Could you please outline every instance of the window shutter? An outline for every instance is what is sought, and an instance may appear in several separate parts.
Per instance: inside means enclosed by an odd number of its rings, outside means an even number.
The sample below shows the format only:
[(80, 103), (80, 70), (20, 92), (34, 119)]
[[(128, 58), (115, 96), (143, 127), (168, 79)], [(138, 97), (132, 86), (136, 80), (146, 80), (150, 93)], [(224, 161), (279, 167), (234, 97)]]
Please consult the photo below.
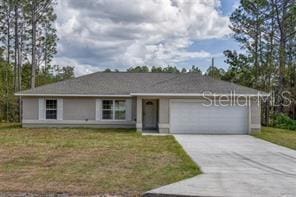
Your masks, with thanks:
[(126, 120), (131, 121), (132, 119), (132, 100), (130, 99), (126, 99)]
[(96, 103), (95, 114), (96, 120), (101, 120), (102, 105), (102, 100), (100, 99), (96, 99)]
[(63, 120), (63, 99), (61, 98), (59, 99), (57, 99), (57, 120)]
[(39, 98), (38, 103), (38, 120), (45, 120), (45, 106), (46, 108), (45, 103), (45, 99), (43, 98)]

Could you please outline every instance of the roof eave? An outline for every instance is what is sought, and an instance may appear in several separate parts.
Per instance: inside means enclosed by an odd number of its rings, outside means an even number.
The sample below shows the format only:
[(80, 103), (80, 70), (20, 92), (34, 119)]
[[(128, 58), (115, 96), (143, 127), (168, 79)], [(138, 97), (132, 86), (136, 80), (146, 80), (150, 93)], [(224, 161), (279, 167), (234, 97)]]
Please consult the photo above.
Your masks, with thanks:
[(194, 97), (207, 96), (211, 97), (212, 96), (226, 96), (241, 97), (245, 96), (252, 97), (257, 97), (259, 96), (264, 97), (268, 97), (272, 94), (268, 93), (265, 93), (259, 92), (257, 94), (253, 94), (247, 93), (246, 94), (230, 93), (225, 94), (221, 93), (132, 93), (129, 95), (134, 96), (179, 96), (177, 97), (182, 96)]
[(185, 97), (197, 97), (206, 96), (210, 97), (215, 96), (222, 96), (241, 97), (245, 96), (252, 97), (259, 97), (257, 96), (264, 97), (268, 97), (272, 94), (268, 93), (265, 93), (259, 92), (256, 94), (252, 94), (246, 93), (248, 94), (229, 93), (225, 94), (221, 93), (140, 93), (120, 94), (43, 94), (23, 93), (15, 93), (15, 96), (37, 97), (47, 97), (45, 96), (52, 97), (123, 97), (142, 96), (155, 96), (164, 97), (168, 96)]
[(19, 96), (34, 97), (65, 97), (131, 97), (131, 95), (127, 94), (118, 94), (114, 95), (110, 94), (41, 94), (25, 93), (15, 93), (15, 96)]

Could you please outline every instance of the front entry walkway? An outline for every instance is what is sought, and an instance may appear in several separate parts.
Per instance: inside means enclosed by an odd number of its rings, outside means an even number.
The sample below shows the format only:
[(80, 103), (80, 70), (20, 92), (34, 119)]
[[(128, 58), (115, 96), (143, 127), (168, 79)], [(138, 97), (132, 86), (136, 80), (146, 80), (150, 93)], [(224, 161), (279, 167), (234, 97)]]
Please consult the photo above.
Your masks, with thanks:
[(283, 147), (246, 135), (229, 135), (225, 136), (205, 135), (174, 135), (177, 140), (191, 157), (201, 168), (203, 174), (198, 176), (175, 183), (152, 190), (146, 193), (151, 194), (183, 195), (196, 196), (263, 196), (275, 197), (282, 196), (288, 197), (296, 196), (296, 151)]

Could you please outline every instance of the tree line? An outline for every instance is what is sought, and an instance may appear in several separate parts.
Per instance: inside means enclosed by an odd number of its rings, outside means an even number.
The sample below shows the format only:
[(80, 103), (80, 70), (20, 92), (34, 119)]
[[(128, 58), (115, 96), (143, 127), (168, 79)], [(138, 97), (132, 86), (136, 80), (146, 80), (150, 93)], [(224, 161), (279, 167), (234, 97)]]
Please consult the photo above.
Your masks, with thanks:
[[(240, 5), (230, 16), (231, 25), (230, 26), (234, 33), (233, 37), (239, 42), (243, 52), (239, 52), (230, 50), (226, 50), (224, 53), (227, 58), (226, 63), (230, 64), (226, 76), (226, 80), (268, 92), (274, 92), (273, 96), (270, 100), (275, 100), (276, 106), (272, 106), (270, 101), (265, 102), (262, 108), (263, 120), (264, 125), (268, 125), (270, 118), (279, 113), (285, 113), (296, 120), (296, 41), (296, 0), (241, 0)], [(289, 98), (292, 102), (287, 108), (282, 104), (286, 104), (283, 95), (284, 92), (289, 92), (284, 96)]]
[(0, 3), (0, 89), (1, 93), (0, 100), (0, 120), (15, 121), (19, 119), (21, 111), (21, 99), (15, 97), (14, 93), (25, 89), (34, 88), (37, 86), (69, 78), (74, 77), (73, 67), (69, 66), (64, 67), (50, 64), (54, 56), (57, 52), (57, 42), (58, 40), (54, 23), (56, 19), (56, 15), (54, 12), (54, 7), (57, 3), (53, 0), (1, 0)]
[[(126, 70), (126, 72), (140, 72), (144, 73), (147, 72), (162, 73), (160, 72), (167, 73), (197, 73), (212, 77), (216, 79), (226, 79), (225, 76), (226, 71), (222, 68), (217, 68), (213, 63), (212, 66), (208, 67), (208, 68), (204, 74), (202, 72), (199, 68), (198, 66), (192, 65), (190, 69), (186, 69), (186, 68), (179, 69), (175, 66), (169, 66), (171, 65), (163, 66), (152, 66), (151, 68), (148, 66), (139, 66), (131, 67)], [(119, 72), (119, 70), (118, 69), (112, 70), (108, 68), (103, 71), (104, 72)]]

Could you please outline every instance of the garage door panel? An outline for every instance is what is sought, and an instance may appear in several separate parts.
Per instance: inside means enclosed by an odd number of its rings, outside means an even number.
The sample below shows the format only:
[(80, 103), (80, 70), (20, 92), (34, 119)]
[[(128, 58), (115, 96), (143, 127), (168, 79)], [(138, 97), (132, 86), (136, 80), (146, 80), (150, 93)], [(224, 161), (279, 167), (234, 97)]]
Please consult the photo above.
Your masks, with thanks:
[(195, 133), (218, 134), (243, 134), (247, 133), (248, 127), (248, 111), (246, 106), (205, 106), (199, 102), (171, 102), (170, 109), (170, 123), (171, 127), (170, 129), (172, 133)]

